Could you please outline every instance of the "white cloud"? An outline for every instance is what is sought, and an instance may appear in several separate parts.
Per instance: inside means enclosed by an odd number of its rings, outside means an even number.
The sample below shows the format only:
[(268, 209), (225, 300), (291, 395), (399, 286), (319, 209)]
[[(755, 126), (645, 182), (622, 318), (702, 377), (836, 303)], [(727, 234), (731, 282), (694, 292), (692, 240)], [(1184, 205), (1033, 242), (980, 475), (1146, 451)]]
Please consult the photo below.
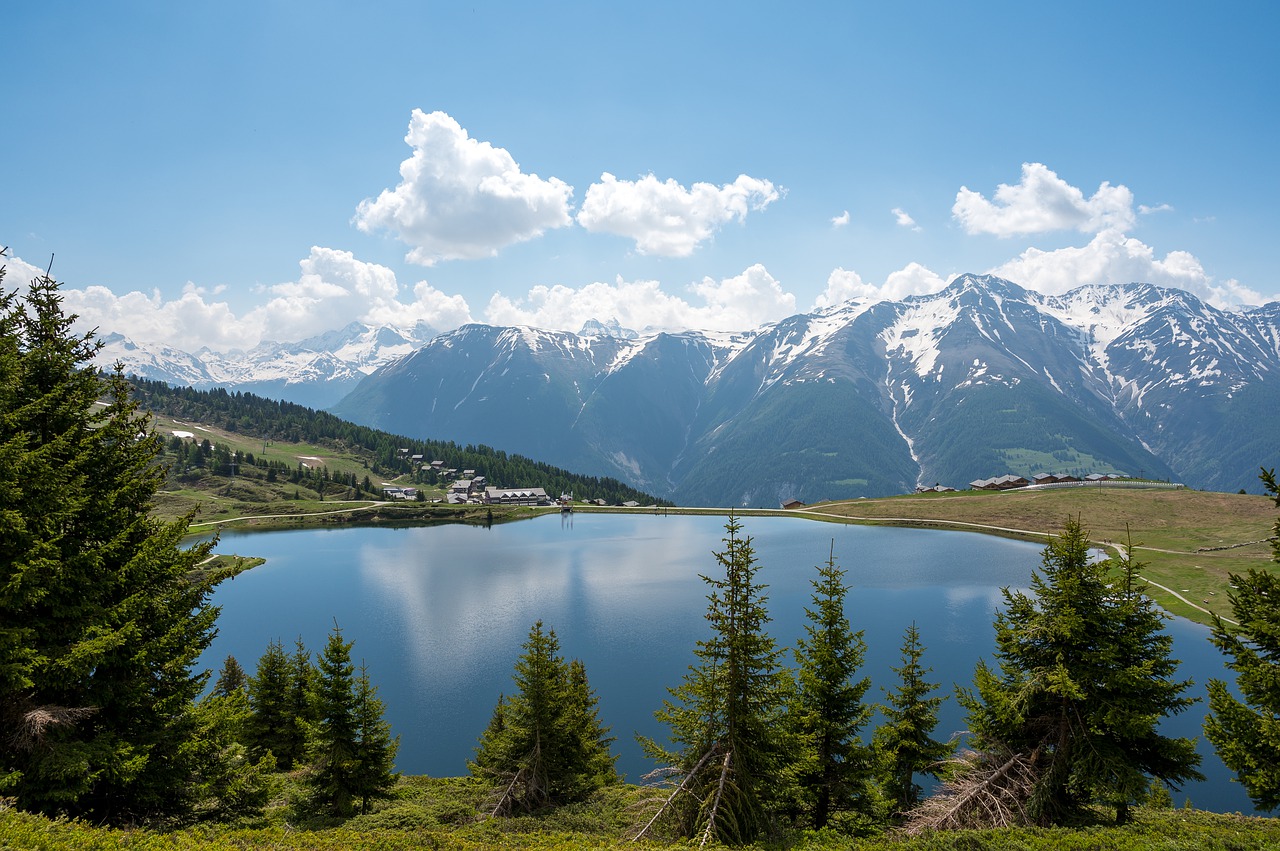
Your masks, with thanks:
[(749, 210), (762, 210), (781, 196), (770, 181), (741, 175), (732, 183), (718, 187), (702, 181), (687, 189), (673, 179), (660, 182), (652, 173), (636, 181), (619, 180), (606, 171), (598, 182), (589, 187), (576, 220), (588, 231), (609, 233), (633, 239), (640, 253), (673, 257), (687, 257), (704, 241), (712, 237), (722, 225), (734, 219), (744, 222)]
[(988, 233), (1003, 237), (1060, 230), (1076, 230), (1087, 233), (1095, 233), (1107, 229), (1126, 229), (1134, 224), (1133, 197), (1128, 187), (1103, 182), (1093, 196), (1086, 199), (1081, 190), (1063, 181), (1056, 173), (1039, 163), (1023, 163), (1020, 183), (1016, 185), (999, 184), (994, 194), (994, 204), (979, 193), (962, 186), (952, 209), (953, 215), (969, 234)]
[(883, 298), (900, 299), (910, 295), (928, 294), (939, 291), (945, 287), (947, 281), (936, 273), (919, 263), (911, 262), (902, 269), (889, 274), (880, 289)]
[(990, 272), (1045, 294), (1058, 294), (1085, 284), (1142, 282), (1185, 289), (1219, 308), (1228, 308), (1246, 304), (1259, 304), (1277, 298), (1264, 296), (1232, 279), (1219, 283), (1207, 274), (1197, 258), (1186, 251), (1171, 251), (1160, 259), (1153, 248), (1117, 230), (1103, 230), (1085, 246), (1071, 247), (1048, 251), (1030, 247), (1017, 257), (994, 269)]
[(496, 325), (526, 325), (544, 328), (577, 331), (589, 319), (607, 320), (615, 317), (623, 327), (675, 331), (690, 329), (740, 331), (784, 318), (796, 312), (794, 295), (787, 293), (762, 265), (757, 264), (746, 269), (742, 274), (717, 281), (708, 277), (687, 287), (696, 298), (692, 301), (664, 292), (660, 283), (652, 280), (628, 282), (620, 278), (613, 284), (595, 283), (576, 289), (564, 286), (536, 286), (522, 298), (514, 300), (499, 293), (492, 297), (485, 311), (486, 321)]
[(818, 295), (814, 302), (813, 310), (829, 307), (856, 298), (876, 298), (877, 287), (864, 282), (857, 272), (838, 267), (829, 274), (825, 291)]
[(220, 350), (252, 347), (262, 340), (262, 330), (259, 324), (239, 318), (225, 302), (207, 300), (207, 291), (188, 283), (179, 298), (166, 300), (157, 289), (149, 295), (138, 291), (117, 295), (106, 287), (90, 286), (83, 289), (62, 288), (65, 310), (80, 315), (75, 327), (82, 332), (97, 328), (100, 334), (119, 333), (139, 342), (162, 343), (191, 353), (203, 347)]
[(1138, 207), (1139, 214), (1144, 215), (1149, 215), (1153, 213), (1166, 212), (1172, 212), (1175, 208), (1165, 202), (1156, 206), (1140, 205)]
[(392, 270), (380, 265), (357, 260), (350, 252), (314, 246), (309, 256), (299, 263), (301, 275), (297, 281), (278, 284), (266, 290), (272, 297), (264, 305), (254, 308), (245, 319), (262, 327), (262, 339), (278, 340), (300, 339), (344, 326), (354, 319), (372, 324), (410, 325), (422, 320), (439, 329), (454, 327), (470, 320), (469, 310), (462, 296), (446, 297), (423, 282), (415, 286), (415, 299), (407, 304), (399, 300), (400, 287)]
[(899, 300), (907, 296), (937, 292), (945, 286), (946, 281), (935, 273), (920, 264), (914, 262), (888, 276), (883, 284), (876, 285), (864, 281), (858, 273), (838, 267), (830, 273), (825, 290), (816, 298), (812, 309), (827, 308), (851, 299), (867, 299), (872, 301)]
[(441, 260), (482, 258), (495, 255), (504, 246), (538, 237), (547, 230), (571, 225), (570, 202), (574, 188), (554, 177), (547, 180), (522, 172), (519, 165), (506, 150), (471, 138), (456, 120), (441, 111), (427, 114), (415, 108), (405, 140), (413, 149), (413, 155), (400, 165), (401, 182), (393, 189), (383, 190), (377, 198), (361, 201), (353, 222), (365, 233), (385, 229), (413, 248), (406, 257), (408, 261), (430, 266)]
[(9, 255), (0, 256), (0, 267), (4, 267), (6, 271), (2, 286), (7, 290), (26, 289), (32, 281), (44, 274), (44, 269), (32, 265), (15, 256)]
[(896, 224), (902, 227), (908, 228), (914, 231), (920, 231), (921, 229), (910, 215), (900, 208), (893, 208), (891, 211), (895, 218)]
[(849, 224), (850, 220), (850, 214), (848, 210), (844, 210), (840, 216), (832, 217), (831, 221), (832, 227), (843, 227)]
[(386, 267), (358, 260), (349, 252), (313, 246), (310, 255), (300, 262), (300, 278), (262, 289), (268, 300), (238, 316), (225, 301), (210, 300), (215, 293), (188, 283), (179, 299), (165, 299), (156, 291), (150, 295), (135, 291), (118, 296), (105, 287), (91, 286), (82, 290), (63, 288), (66, 310), (79, 314), (78, 329), (100, 328), (101, 333), (121, 333), (139, 342), (162, 343), (190, 352), (203, 347), (221, 351), (250, 348), (264, 340), (295, 341), (359, 321), (375, 325), (388, 324), (404, 327), (422, 321), (441, 331), (472, 321), (466, 300), (460, 295), (447, 296), (423, 281), (415, 285), (412, 300), (402, 301), (394, 273)]

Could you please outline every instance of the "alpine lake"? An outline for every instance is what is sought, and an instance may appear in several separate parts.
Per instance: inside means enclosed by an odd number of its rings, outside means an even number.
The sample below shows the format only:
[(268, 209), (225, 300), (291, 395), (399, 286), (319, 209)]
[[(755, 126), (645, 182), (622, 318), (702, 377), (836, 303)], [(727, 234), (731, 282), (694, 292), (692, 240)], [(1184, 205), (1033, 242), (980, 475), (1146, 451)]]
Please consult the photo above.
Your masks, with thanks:
[[(221, 584), (212, 599), (221, 609), (214, 641), (199, 662), (215, 675), (226, 655), (234, 655), (250, 674), (270, 641), (279, 639), (290, 654), (298, 637), (316, 654), (336, 623), (353, 643), (353, 663), (365, 663), (400, 742), (396, 768), (405, 774), (462, 775), (501, 694), (513, 691), (512, 671), (532, 625), (539, 620), (557, 634), (564, 657), (583, 660), (604, 724), (611, 726), (618, 768), (631, 783), (657, 767), (642, 754), (636, 733), (664, 741), (666, 731), (652, 716), (694, 660), (696, 641), (708, 638), (706, 584), (698, 574), (718, 575), (714, 553), (723, 550), (725, 516), (579, 513), (549, 515), (486, 527), (455, 524), (404, 528), (364, 527), (222, 534), (217, 551), (264, 557), (267, 562)], [(1002, 604), (1001, 587), (1026, 590), (1041, 560), (1043, 546), (975, 533), (834, 524), (789, 517), (745, 517), (741, 534), (751, 537), (768, 598), (769, 632), (780, 646), (791, 648), (804, 631), (816, 570), (833, 553), (851, 588), (844, 609), (854, 629), (863, 631), (867, 654), (861, 672), (872, 679), (866, 701), (883, 701), (883, 688), (895, 688), (904, 629), (916, 623), (938, 693), (946, 696), (934, 736), (944, 739), (965, 729), (954, 688), (968, 687), (977, 660), (993, 656), (993, 617)], [(1173, 791), (1175, 803), (1221, 812), (1254, 812), (1250, 800), (1202, 735), (1207, 679), (1234, 680), (1203, 626), (1181, 619), (1166, 620), (1181, 678), (1195, 680), (1188, 693), (1202, 702), (1163, 723), (1168, 735), (1197, 737), (1205, 780)]]

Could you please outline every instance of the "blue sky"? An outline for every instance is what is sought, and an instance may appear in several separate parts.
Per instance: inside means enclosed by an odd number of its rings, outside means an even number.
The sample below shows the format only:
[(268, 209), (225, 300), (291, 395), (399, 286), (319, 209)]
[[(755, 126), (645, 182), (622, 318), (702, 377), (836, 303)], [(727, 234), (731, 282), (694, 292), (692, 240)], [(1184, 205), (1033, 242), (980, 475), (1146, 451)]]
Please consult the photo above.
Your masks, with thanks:
[(94, 3), (50, 1), (12, 6), (3, 18), (0, 244), (10, 246), (8, 287), (55, 258), (53, 275), (66, 284), (68, 305), (102, 329), (184, 348), (249, 346), (262, 339), (297, 339), (354, 321), (427, 322), (442, 330), (467, 320), (577, 329), (586, 318), (617, 318), (630, 327), (742, 329), (852, 297), (896, 297), (938, 289), (959, 272), (995, 272), (1044, 293), (1082, 284), (1141, 280), (1188, 289), (1222, 307), (1276, 300), (1280, 285), (1271, 256), (1280, 228), (1280, 57), (1273, 44), (1280, 8), (1271, 3), (653, 3), (340, 3), (334, 2)]

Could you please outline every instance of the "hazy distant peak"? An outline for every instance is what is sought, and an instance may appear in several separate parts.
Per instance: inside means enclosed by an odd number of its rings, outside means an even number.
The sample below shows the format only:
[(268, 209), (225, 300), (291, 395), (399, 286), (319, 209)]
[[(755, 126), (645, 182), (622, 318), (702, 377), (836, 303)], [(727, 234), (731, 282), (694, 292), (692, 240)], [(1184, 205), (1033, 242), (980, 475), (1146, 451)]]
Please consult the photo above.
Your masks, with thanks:
[(579, 336), (588, 337), (597, 337), (601, 336), (627, 340), (637, 339), (640, 335), (634, 330), (622, 327), (616, 318), (611, 318), (603, 323), (593, 318), (587, 320), (578, 333)]

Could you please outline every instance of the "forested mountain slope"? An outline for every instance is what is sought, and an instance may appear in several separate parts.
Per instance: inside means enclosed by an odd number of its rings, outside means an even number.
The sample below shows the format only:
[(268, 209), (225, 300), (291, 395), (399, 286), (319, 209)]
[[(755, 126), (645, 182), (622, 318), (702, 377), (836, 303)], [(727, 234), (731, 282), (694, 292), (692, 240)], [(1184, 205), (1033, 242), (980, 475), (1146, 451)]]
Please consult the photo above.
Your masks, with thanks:
[(178, 387), (134, 377), (134, 395), (144, 409), (184, 421), (205, 423), (230, 431), (278, 441), (301, 441), (369, 452), (374, 470), (392, 474), (412, 471), (412, 455), (421, 455), (425, 461), (442, 460), (445, 467), (461, 470), (472, 469), (485, 476), (492, 485), (512, 487), (543, 487), (553, 498), (563, 492), (581, 499), (602, 499), (611, 504), (633, 500), (645, 505), (653, 504), (656, 498), (612, 478), (583, 475), (484, 445), (409, 438), (345, 421), (331, 414), (246, 393)]

